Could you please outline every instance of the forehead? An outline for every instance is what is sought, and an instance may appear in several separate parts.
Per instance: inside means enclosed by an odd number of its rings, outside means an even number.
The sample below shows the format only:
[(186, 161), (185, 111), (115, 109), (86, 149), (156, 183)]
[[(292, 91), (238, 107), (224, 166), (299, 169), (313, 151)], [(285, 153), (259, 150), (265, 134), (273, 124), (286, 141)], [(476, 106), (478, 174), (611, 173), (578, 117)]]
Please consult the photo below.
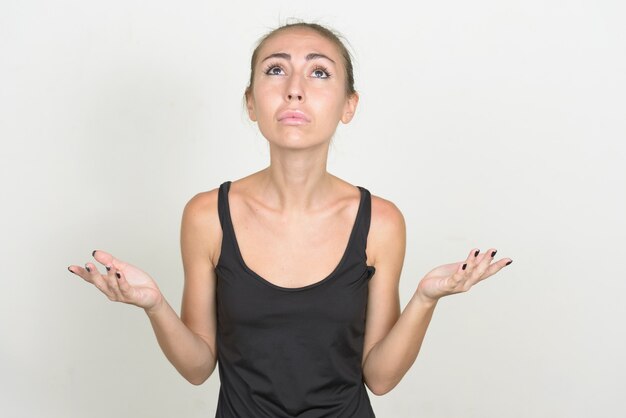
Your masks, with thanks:
[(311, 52), (321, 53), (333, 59), (336, 63), (340, 62), (340, 55), (334, 43), (325, 37), (313, 30), (305, 28), (294, 28), (280, 31), (271, 37), (267, 39), (265, 43), (259, 52), (259, 60), (262, 60), (271, 54), (279, 52), (284, 52), (288, 53), (292, 56), (292, 60), (303, 60), (306, 55)]

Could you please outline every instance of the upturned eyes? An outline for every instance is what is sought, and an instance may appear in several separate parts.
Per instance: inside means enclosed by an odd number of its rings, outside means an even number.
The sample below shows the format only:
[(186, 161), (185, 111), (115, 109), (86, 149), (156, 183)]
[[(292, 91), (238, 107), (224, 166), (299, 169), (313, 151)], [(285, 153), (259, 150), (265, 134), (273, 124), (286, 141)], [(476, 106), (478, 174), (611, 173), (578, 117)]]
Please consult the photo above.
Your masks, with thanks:
[[(315, 78), (326, 79), (331, 77), (331, 74), (326, 67), (319, 65), (313, 69), (312, 74), (316, 74)], [(284, 71), (282, 67), (278, 64), (271, 64), (263, 71), (267, 75), (282, 75), (279, 71)]]

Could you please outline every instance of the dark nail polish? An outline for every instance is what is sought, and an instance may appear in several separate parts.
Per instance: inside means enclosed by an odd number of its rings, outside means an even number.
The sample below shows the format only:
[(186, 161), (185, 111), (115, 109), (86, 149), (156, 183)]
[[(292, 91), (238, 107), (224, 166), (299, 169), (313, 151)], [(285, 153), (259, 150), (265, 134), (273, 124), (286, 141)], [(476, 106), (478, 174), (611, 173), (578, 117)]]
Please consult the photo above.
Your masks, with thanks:
[(119, 280), (121, 277), (122, 276), (118, 273), (120, 272), (116, 272), (116, 275)]
[(94, 253), (98, 250), (93, 250), (92, 255), (93, 256), (96, 254)]
[(465, 270), (467, 265), (468, 264), (463, 264), (462, 269)]
[(85, 267), (88, 272), (91, 272), (91, 269), (87, 266)]
[(112, 269), (108, 266), (105, 266), (106, 270), (109, 271)]
[(512, 263), (512, 260), (511, 260), (507, 262), (506, 265), (507, 266)]
[(496, 250), (491, 253), (491, 257), (494, 257), (497, 252), (497, 250)]
[(474, 257), (477, 257), (478, 253), (479, 255), (480, 250), (478, 250), (474, 253)]
[(75, 274), (70, 268), (68, 265), (68, 270), (73, 273)]

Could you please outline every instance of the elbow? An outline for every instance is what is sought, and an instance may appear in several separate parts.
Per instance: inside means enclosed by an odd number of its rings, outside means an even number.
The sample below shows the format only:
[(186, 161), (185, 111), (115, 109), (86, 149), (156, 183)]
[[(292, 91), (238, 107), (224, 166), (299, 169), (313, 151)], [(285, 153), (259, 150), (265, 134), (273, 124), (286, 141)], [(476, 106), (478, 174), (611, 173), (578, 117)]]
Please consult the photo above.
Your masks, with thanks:
[(389, 390), (382, 388), (370, 388), (371, 393), (372, 393), (377, 396), (382, 396), (388, 393), (391, 390)]
[(365, 382), (366, 385), (369, 391), (373, 394), (377, 396), (381, 396), (387, 393), (389, 391), (384, 389), (383, 387), (374, 385), (367, 382)]
[(201, 385), (209, 378), (211, 374), (206, 375), (188, 376), (184, 376), (187, 381), (192, 384), (196, 386), (200, 386)]
[(187, 379), (187, 381), (196, 386), (199, 386), (203, 384), (206, 380), (207, 379)]
[(390, 392), (397, 385), (395, 384), (371, 384), (367, 382), (366, 383), (366, 384), (371, 393), (377, 396), (382, 396)]
[(213, 373), (215, 369), (216, 364), (214, 362), (211, 367), (207, 370), (208, 369), (202, 370), (198, 370), (194, 373), (184, 373), (186, 374), (181, 373), (186, 380), (190, 383), (196, 386), (202, 385)]

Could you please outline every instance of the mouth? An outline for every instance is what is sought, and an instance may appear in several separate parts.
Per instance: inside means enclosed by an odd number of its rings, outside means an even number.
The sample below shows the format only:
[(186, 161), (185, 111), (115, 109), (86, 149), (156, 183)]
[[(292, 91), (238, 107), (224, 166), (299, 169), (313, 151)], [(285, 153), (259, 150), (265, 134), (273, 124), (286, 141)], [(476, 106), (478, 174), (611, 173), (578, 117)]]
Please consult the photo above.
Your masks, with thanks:
[(309, 123), (306, 119), (299, 117), (286, 117), (281, 119), (280, 118), (279, 122), (286, 125), (302, 125), (308, 123)]
[(283, 112), (279, 115), (278, 120), (281, 123), (291, 125), (301, 125), (310, 122), (310, 118), (303, 112), (298, 110), (288, 110)]

